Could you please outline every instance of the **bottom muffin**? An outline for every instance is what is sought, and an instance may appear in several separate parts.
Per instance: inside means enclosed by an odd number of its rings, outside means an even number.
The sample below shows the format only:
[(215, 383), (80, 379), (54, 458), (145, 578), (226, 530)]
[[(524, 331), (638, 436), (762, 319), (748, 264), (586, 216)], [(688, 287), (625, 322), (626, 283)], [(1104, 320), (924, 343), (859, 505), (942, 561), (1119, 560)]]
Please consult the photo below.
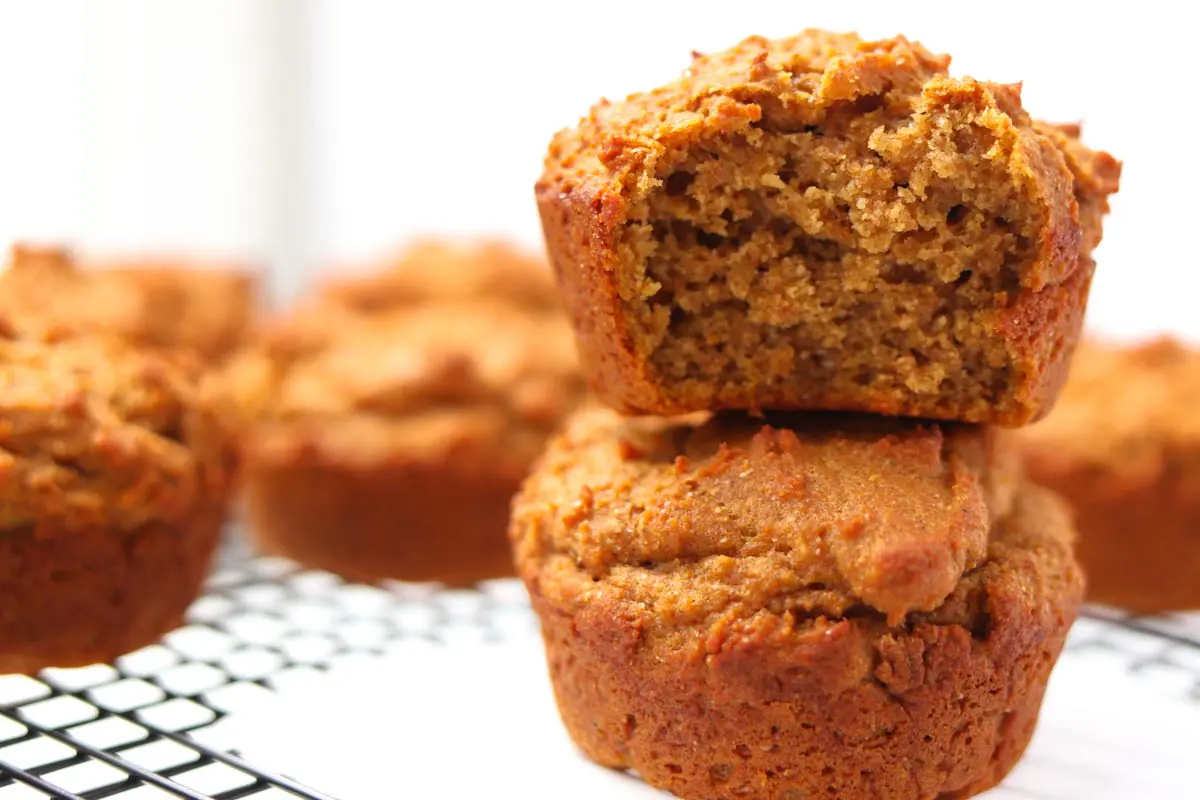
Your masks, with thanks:
[(5, 319), (0, 324), (0, 460), (0, 672), (34, 672), (47, 667), (73, 667), (106, 661), (151, 643), (180, 624), (187, 608), (198, 593), (221, 533), (230, 464), (210, 419), (197, 405), (198, 364), (184, 357), (139, 351), (111, 340), (30, 326), (19, 328)]
[(1082, 600), (1083, 579), (1071, 552), (1071, 525), (1057, 498), (1020, 480), (1012, 460), (983, 428), (825, 414), (622, 420), (606, 411), (579, 414), (551, 447), (515, 502), (510, 530), (518, 568), (542, 625), (553, 687), (566, 728), (585, 755), (609, 767), (636, 769), (648, 783), (686, 798), (894, 798), (898, 800), (969, 797), (998, 783), (1016, 763), (1032, 734), (1048, 677)]

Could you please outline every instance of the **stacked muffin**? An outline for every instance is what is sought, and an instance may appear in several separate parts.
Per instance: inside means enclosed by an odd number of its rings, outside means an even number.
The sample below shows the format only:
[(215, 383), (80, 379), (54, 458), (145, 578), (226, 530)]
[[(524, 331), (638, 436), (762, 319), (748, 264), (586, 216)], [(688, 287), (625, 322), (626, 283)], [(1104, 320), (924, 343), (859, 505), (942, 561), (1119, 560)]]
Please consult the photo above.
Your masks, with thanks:
[(1016, 762), (1031, 736), (1047, 679), (1083, 597), (1083, 578), (1072, 551), (1072, 526), (1057, 498), (1027, 481), (994, 426), (1022, 426), (1048, 413), (1064, 380), (1081, 325), (1108, 195), (1117, 190), (1119, 163), (1080, 144), (1078, 128), (1034, 122), (1021, 108), (1019, 88), (948, 77), (948, 60), (901, 38), (877, 42), (810, 31), (780, 42), (754, 38), (716, 55), (697, 55), (680, 80), (620, 103), (601, 102), (577, 127), (554, 137), (537, 191), (547, 242), (592, 389), (616, 411), (579, 411), (554, 441), (514, 502), (510, 533), (518, 569), (540, 617), (558, 706), (571, 736), (590, 758), (607, 766), (637, 769), (649, 783), (688, 798), (943, 798), (971, 796), (997, 783)]

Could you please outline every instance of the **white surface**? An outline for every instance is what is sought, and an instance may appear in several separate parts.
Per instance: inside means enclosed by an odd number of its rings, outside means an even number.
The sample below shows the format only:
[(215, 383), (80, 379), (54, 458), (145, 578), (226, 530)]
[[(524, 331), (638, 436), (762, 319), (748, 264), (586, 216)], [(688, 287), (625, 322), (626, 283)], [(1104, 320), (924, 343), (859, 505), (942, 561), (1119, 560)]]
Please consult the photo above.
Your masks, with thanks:
[[(506, 796), (513, 789), (529, 800), (559, 800), (563, 786), (571, 786), (571, 800), (617, 800), (668, 797), (632, 777), (594, 766), (573, 748), (559, 722), (546, 675), (540, 642), (532, 632), (499, 644), (462, 645), (451, 648), (413, 640), (383, 658), (334, 667), (324, 681), (281, 693), (249, 716), (232, 718), (224, 733), (244, 755), (344, 800), (376, 800), (382, 787), (403, 787), (405, 796), (439, 798)], [(1053, 676), (1036, 736), (1024, 760), (1001, 787), (983, 796), (991, 800), (1132, 800), (1171, 800), (1192, 797), (1197, 779), (1196, 744), (1200, 739), (1200, 702), (1184, 702), (1176, 684), (1128, 671), (1128, 658), (1098, 647), (1065, 652)]]

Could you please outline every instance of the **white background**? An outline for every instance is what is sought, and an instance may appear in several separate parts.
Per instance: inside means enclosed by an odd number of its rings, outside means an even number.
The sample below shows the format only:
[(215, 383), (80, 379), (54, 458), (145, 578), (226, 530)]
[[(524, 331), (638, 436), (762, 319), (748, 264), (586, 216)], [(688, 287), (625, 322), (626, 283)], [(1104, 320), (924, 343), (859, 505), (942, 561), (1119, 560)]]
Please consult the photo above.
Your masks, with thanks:
[(601, 95), (616, 97), (666, 81), (686, 66), (690, 49), (715, 50), (749, 34), (784, 35), (809, 26), (857, 30), (870, 37), (902, 32), (954, 57), (953, 71), (1001, 81), (1025, 81), (1025, 103), (1035, 115), (1056, 120), (1085, 120), (1085, 139), (1125, 160), (1125, 178), (1106, 232), (1092, 304), (1092, 326), (1119, 333), (1171, 328), (1200, 336), (1192, 311), (1198, 261), (1191, 243), (1197, 223), (1200, 159), (1195, 154), (1197, 66), (1187, 3), (1077, 3), (723, 2), (371, 2), (364, 0), (0, 0), (0, 242), (22, 237), (70, 239), (92, 249), (178, 249), (253, 256), (268, 265), (280, 298), (299, 292), (312, 269), (387, 252), (416, 232), (501, 232), (536, 245), (539, 233), (531, 192), (547, 140), (556, 128), (573, 123)]

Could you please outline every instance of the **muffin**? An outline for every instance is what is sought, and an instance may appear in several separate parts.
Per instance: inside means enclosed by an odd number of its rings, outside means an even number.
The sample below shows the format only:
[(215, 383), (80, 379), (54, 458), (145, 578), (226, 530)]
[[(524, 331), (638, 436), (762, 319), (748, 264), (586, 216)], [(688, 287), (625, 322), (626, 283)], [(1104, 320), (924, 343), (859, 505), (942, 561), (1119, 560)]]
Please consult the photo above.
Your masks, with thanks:
[[(560, 420), (586, 397), (569, 327), (560, 310), (496, 293), (473, 296), (451, 292), (452, 298), (391, 306), (375, 302), (366, 311), (352, 303), (322, 297), (264, 331), (259, 343), (233, 360), (221, 379), (241, 457), (240, 479), (249, 529), (265, 549), (358, 581), (435, 580), (458, 585), (513, 573), (505, 534), (511, 497)], [(466, 283), (493, 269), (487, 261), (456, 266)], [(545, 264), (526, 261), (528, 268), (552, 286)]]
[(1057, 498), (1021, 479), (1011, 452), (997, 446), (993, 429), (852, 415), (787, 413), (620, 419), (608, 410), (578, 413), (550, 446), (515, 501), (510, 535), (518, 568), (542, 625), (550, 673), (561, 715), (572, 738), (588, 757), (605, 766), (636, 770), (652, 785), (686, 798), (961, 798), (983, 791), (1002, 780), (1031, 737), (1048, 677), (1081, 602), (1084, 581), (1072, 554), (1072, 527)]
[(185, 611), (200, 589), (221, 531), (230, 464), (211, 421), (196, 404), (199, 364), (187, 357), (138, 350), (114, 338), (70, 334), (7, 316), (0, 317), (0, 508), (0, 673), (33, 672), (49, 666), (70, 667), (106, 661), (151, 643), (181, 623)]
[(546, 241), (579, 340), (584, 371), (600, 398), (624, 413), (670, 414), (727, 409), (813, 409), (854, 411), (1020, 426), (1046, 414), (1061, 386), (1084, 312), (1108, 196), (1118, 189), (1120, 166), (1111, 156), (1082, 146), (1077, 126), (1054, 126), (1032, 120), (1021, 107), (1020, 87), (947, 76), (948, 60), (902, 38), (875, 41), (811, 30), (776, 42), (754, 37), (716, 55), (696, 55), (683, 77), (654, 91), (596, 105), (577, 127), (554, 136), (536, 190)]
[(9, 268), (0, 275), (0, 304), (23, 311), (37, 308), (44, 316), (59, 323), (116, 333), (139, 346), (191, 349), (207, 362), (219, 362), (241, 342), (257, 306), (257, 282), (253, 273), (237, 265), (213, 262), (203, 263), (179, 259), (142, 257), (91, 263), (82, 269), (66, 249), (18, 245), (11, 250)]
[(1200, 608), (1200, 414), (1200, 351), (1172, 339), (1162, 338), (1133, 345), (1095, 341), (1083, 343), (1075, 357), (1071, 378), (1054, 413), (1043, 422), (1015, 433), (1031, 477), (1060, 493), (1073, 508), (1079, 535), (1077, 555), (1088, 574), (1089, 599), (1142, 612)]
[(326, 281), (319, 292), (319, 303), (340, 305), (365, 314), (376, 313), (425, 302), (452, 302), (489, 297), (535, 311), (561, 313), (561, 299), (545, 262), (502, 239), (449, 240), (437, 238), (425, 238), (414, 242), (380, 265)]

